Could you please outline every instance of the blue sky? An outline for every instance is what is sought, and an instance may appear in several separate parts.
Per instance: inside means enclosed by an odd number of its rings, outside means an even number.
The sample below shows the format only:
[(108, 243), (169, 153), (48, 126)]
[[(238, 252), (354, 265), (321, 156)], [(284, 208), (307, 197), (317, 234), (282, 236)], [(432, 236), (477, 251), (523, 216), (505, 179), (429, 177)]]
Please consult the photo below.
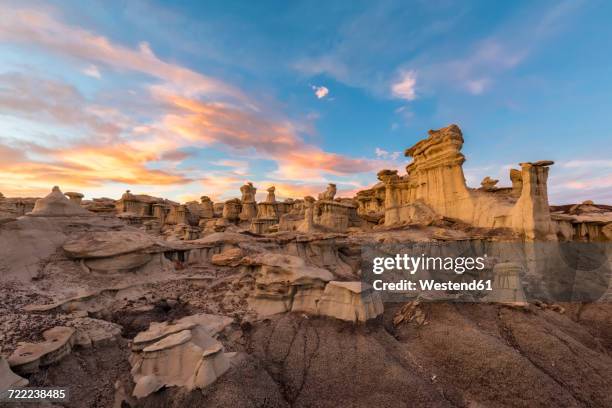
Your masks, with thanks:
[(408, 161), (400, 152), (428, 134), (427, 130), (457, 123), (464, 131), (465, 174), (469, 185), (476, 187), (485, 175), (500, 178), (500, 185), (509, 185), (508, 170), (520, 162), (553, 159), (549, 189), (552, 203), (612, 200), (612, 132), (606, 120), (612, 107), (612, 56), (610, 52), (612, 3), (604, 1), (449, 1), (227, 2), (62, 1), (54, 2), (7, 1), (0, 19), (0, 189), (5, 195), (41, 195), (54, 184), (92, 196), (117, 196), (124, 190), (161, 195), (183, 201), (207, 194), (219, 199), (237, 196), (239, 185), (252, 180), (261, 192), (274, 183), (281, 197), (297, 197), (323, 190), (327, 182), (337, 182), (341, 194), (349, 195), (376, 182), (376, 172), (383, 168), (404, 168)]

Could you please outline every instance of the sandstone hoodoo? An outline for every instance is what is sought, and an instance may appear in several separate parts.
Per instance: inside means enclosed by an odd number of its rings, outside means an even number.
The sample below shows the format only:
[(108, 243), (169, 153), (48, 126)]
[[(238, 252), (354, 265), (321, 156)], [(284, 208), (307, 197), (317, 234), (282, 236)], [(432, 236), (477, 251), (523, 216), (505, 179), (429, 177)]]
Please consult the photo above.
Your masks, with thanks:
[(41, 217), (55, 217), (86, 216), (91, 215), (88, 211), (81, 207), (77, 200), (71, 199), (69, 200), (60, 190), (58, 186), (54, 186), (50, 194), (36, 201), (33, 210), (26, 215)]
[[(44, 198), (0, 196), (0, 391), (17, 386), (73, 386), (68, 407), (239, 406), (317, 406), (333, 390), (335, 406), (394, 406), (409, 399), (416, 406), (548, 406), (610, 406), (609, 384), (612, 362), (608, 355), (612, 346), (610, 262), (612, 234), (612, 207), (591, 200), (569, 205), (550, 205), (548, 194), (548, 175), (553, 161), (524, 162), (510, 172), (507, 182), (486, 176), (478, 186), (468, 187), (464, 176), (463, 133), (457, 125), (434, 130), (407, 150), (407, 172), (384, 168), (372, 176), (372, 187), (347, 196), (342, 184), (331, 184), (314, 196), (287, 198), (268, 184), (264, 200), (256, 202), (257, 186), (249, 182), (215, 199), (207, 195), (185, 203), (127, 191), (117, 198), (87, 198), (76, 192), (62, 193), (57, 186)], [(465, 267), (477, 256), (484, 267), (457, 272), (434, 266), (417, 268), (398, 286), (393, 279), (402, 268), (374, 272), (372, 257), (399, 259), (410, 254), (417, 258), (435, 257)], [(503, 392), (491, 393), (490, 382), (506, 384)], [(374, 390), (376, 400), (363, 394), (363, 389)], [(481, 373), (503, 373), (503, 378), (485, 376)], [(474, 358), (474, 351), (495, 358)], [(373, 284), (372, 274), (387, 284)]]

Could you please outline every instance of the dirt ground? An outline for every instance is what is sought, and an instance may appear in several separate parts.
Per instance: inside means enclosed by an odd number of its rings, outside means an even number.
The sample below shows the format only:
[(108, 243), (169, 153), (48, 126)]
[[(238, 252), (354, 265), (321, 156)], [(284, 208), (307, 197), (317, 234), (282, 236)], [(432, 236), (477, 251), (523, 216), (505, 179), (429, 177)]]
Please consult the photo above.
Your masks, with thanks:
[[(132, 385), (129, 373), (129, 345), (126, 339), (102, 348), (76, 349), (68, 358), (28, 378), (34, 386), (70, 386), (72, 398), (66, 407), (288, 407), (611, 407), (610, 381), (612, 374), (611, 325), (612, 307), (608, 304), (583, 304), (563, 305), (565, 312), (543, 310), (532, 305), (526, 310), (487, 304), (462, 304), (426, 303), (420, 306), (425, 316), (424, 324), (410, 322), (394, 327), (391, 321), (400, 304), (387, 304), (384, 317), (361, 327), (330, 319), (293, 313), (277, 315), (251, 324), (235, 325), (220, 338), (228, 350), (240, 351), (244, 355), (228, 372), (207, 389), (188, 392), (174, 387), (164, 389), (139, 401), (129, 397)], [(136, 326), (140, 327), (149, 321), (163, 319), (162, 310), (154, 309), (153, 315), (143, 316)], [(125, 316), (115, 320), (133, 328), (135, 316)], [(184, 314), (179, 310), (171, 313)]]

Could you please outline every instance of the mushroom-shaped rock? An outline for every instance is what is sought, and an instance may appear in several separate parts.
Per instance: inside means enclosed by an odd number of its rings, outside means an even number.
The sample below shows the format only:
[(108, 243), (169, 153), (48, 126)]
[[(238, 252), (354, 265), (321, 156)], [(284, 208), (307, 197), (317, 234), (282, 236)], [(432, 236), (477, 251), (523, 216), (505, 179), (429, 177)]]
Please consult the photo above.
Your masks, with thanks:
[(55, 186), (47, 196), (36, 201), (33, 210), (27, 214), (28, 216), (49, 217), (72, 216), (89, 216), (94, 215), (67, 198), (61, 191), (58, 186)]
[(76, 204), (80, 206), (83, 198), (85, 196), (81, 193), (75, 192), (67, 192), (63, 194), (70, 199), (69, 200)]
[(8, 363), (15, 372), (19, 374), (28, 374), (37, 372), (39, 368), (52, 364), (60, 360), (71, 352), (75, 337), (75, 328), (58, 326), (43, 332), (44, 342), (38, 343), (25, 343), (18, 347), (8, 359)]
[(349, 282), (332, 281), (327, 284), (318, 305), (318, 311), (320, 315), (328, 316), (343, 320), (355, 322), (364, 322), (375, 318), (383, 313), (384, 309), (382, 301), (378, 292), (374, 291), (370, 285), (359, 281)]

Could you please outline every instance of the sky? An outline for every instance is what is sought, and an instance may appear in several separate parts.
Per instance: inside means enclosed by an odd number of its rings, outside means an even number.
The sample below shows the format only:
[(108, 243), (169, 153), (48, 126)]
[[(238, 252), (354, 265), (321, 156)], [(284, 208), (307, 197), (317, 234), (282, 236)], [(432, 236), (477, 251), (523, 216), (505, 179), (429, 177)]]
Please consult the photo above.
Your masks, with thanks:
[(403, 151), (428, 135), (426, 131), (457, 123), (464, 133), (465, 174), (468, 185), (477, 188), (485, 175), (500, 179), (499, 186), (510, 186), (509, 169), (527, 161), (554, 160), (549, 179), (549, 195), (551, 204), (573, 203), (588, 200), (612, 204), (612, 54), (611, 1), (537, 1), (304, 1), (57, 1), (49, 2), (0, 0), (0, 191), (6, 196), (43, 196), (55, 185), (93, 197), (118, 197), (125, 190), (185, 201), (208, 195), (217, 201), (239, 196), (239, 186), (250, 180), (258, 189), (258, 199), (274, 184), (279, 198), (297, 198), (323, 191), (328, 183), (337, 183), (339, 196), (349, 196), (376, 183), (376, 172), (387, 167), (404, 173), (409, 160)]

